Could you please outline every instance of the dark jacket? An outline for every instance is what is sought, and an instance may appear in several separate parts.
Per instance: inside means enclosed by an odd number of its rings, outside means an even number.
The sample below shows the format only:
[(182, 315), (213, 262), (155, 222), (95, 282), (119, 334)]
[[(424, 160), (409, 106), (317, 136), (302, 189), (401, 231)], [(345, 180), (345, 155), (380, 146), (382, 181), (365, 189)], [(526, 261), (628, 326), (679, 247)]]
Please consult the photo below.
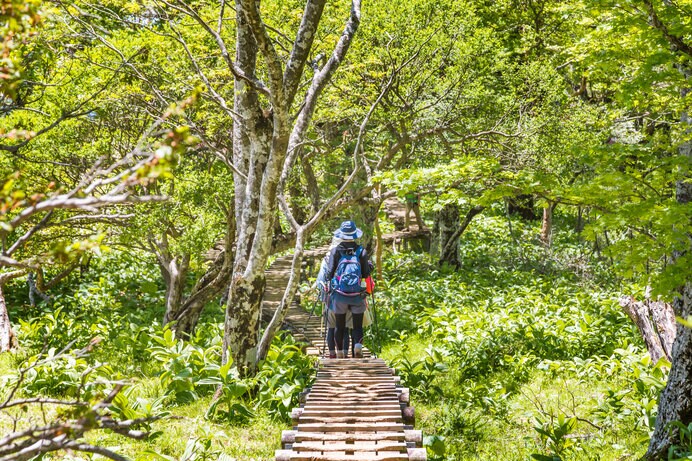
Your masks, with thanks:
[[(327, 274), (328, 276), (326, 280), (331, 281), (335, 273), (340, 260), (342, 256), (350, 251), (355, 251), (359, 245), (354, 241), (343, 241), (336, 247), (332, 249), (329, 255), (327, 264), (328, 270)], [(363, 249), (360, 256), (361, 274), (363, 279), (370, 276), (371, 270), (370, 265), (368, 262), (368, 256), (367, 251)]]

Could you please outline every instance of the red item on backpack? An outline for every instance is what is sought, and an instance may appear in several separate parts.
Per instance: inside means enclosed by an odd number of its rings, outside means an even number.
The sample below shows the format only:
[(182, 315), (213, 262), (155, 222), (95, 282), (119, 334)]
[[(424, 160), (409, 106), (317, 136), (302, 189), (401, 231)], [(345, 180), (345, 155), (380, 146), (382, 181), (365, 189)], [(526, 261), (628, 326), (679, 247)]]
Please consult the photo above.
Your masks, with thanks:
[(374, 280), (372, 276), (368, 276), (365, 280), (366, 284), (366, 293), (369, 294), (373, 294), (375, 286)]

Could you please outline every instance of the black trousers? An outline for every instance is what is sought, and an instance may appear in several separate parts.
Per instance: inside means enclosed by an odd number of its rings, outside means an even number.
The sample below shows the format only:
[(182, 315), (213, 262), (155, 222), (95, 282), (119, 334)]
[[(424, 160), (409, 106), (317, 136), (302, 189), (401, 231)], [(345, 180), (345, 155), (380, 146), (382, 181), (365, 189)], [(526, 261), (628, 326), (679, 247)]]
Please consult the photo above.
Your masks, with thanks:
[[(353, 344), (358, 343), (363, 344), (363, 323), (364, 313), (357, 314), (353, 313), (352, 315), (353, 321), (353, 327), (352, 332)], [(337, 346), (342, 345), (344, 341), (346, 318), (346, 314), (335, 314), (336, 321), (335, 336), (335, 342)]]

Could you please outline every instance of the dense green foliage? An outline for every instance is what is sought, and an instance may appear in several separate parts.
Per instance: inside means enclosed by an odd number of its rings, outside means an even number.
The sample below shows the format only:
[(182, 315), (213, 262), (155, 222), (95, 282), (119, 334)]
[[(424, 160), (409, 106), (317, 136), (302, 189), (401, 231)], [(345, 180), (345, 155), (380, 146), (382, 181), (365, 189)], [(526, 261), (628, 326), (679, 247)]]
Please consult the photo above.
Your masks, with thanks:
[[(657, 394), (665, 382), (667, 363), (651, 364), (635, 328), (619, 308), (616, 300), (622, 289), (631, 292), (637, 289), (611, 278), (609, 259), (585, 263), (586, 246), (561, 218), (551, 253), (536, 242), (537, 226), (514, 220), (513, 229), (522, 244), (520, 257), (502, 215), (479, 218), (461, 240), (462, 269), (438, 268), (427, 254), (386, 254), (385, 281), (375, 300), (380, 329), (369, 329), (370, 344), (375, 334), (384, 347), (381, 355), (390, 361), (411, 391), (431, 459), (527, 459), (632, 459), (643, 453), (656, 413)], [(21, 355), (3, 355), (3, 374), (11, 383), (16, 370), (38, 361), (71, 343), (75, 349), (98, 336), (101, 340), (86, 357), (68, 354), (34, 368), (23, 381), (21, 394), (74, 397), (76, 392), (91, 400), (110, 390), (114, 379), (129, 382), (127, 390), (114, 401), (113, 411), (124, 419), (152, 416), (180, 417), (150, 424), (154, 434), (146, 450), (181, 459), (197, 459), (224, 454), (241, 458), (270, 458), (277, 436), (300, 392), (311, 381), (312, 364), (286, 337), (276, 343), (257, 377), (241, 379), (232, 366), (220, 366), (220, 308), (211, 305), (191, 342), (183, 342), (159, 324), (164, 292), (149, 261), (112, 252), (94, 261), (88, 272), (72, 278), (61, 294), (59, 303), (31, 308), (23, 295), (10, 301), (22, 309), (11, 313), (20, 319)], [(243, 431), (270, 431), (249, 440), (252, 445), (230, 449)], [(145, 448), (128, 441), (123, 452), (146, 459)], [(211, 394), (217, 384), (223, 384), (223, 396), (210, 405)], [(99, 438), (104, 444), (118, 443), (111, 436)]]
[[(3, 354), (1, 367), (4, 393), (12, 388), (21, 375), (20, 395), (25, 397), (46, 396), (98, 401), (119, 381), (127, 384), (125, 392), (118, 395), (111, 409), (122, 420), (152, 417), (174, 417), (174, 419), (145, 425), (154, 432), (148, 444), (152, 454), (146, 454), (142, 446), (132, 445), (124, 451), (134, 458), (147, 459), (155, 453), (174, 456), (178, 459), (205, 459), (213, 453), (224, 453), (244, 459), (255, 457), (268, 457), (274, 451), (273, 437), (283, 426), (292, 408), (297, 405), (297, 394), (312, 381), (313, 359), (305, 356), (289, 337), (279, 337), (257, 375), (250, 379), (241, 379), (231, 363), (220, 367), (220, 310), (216, 305), (196, 330), (196, 337), (187, 342), (177, 339), (170, 329), (162, 328), (159, 320), (163, 307), (163, 290), (150, 260), (119, 254), (110, 254), (93, 262), (89, 272), (71, 279), (55, 304), (41, 304), (33, 309), (20, 288), (21, 297), (10, 300), (22, 310), (10, 313), (20, 320), (19, 337), (23, 347), (18, 355)], [(234, 451), (222, 450), (222, 435), (230, 423), (233, 434), (264, 427), (270, 432), (251, 438), (249, 447), (238, 445)], [(0, 419), (3, 433), (11, 428), (12, 417), (24, 411), (8, 411)], [(31, 411), (22, 422), (27, 425), (38, 421), (42, 416)], [(211, 398), (217, 384), (223, 384), (223, 395), (212, 403)], [(90, 351), (86, 354), (79, 351), (91, 342)], [(180, 456), (186, 449), (191, 451), (188, 457)]]
[(430, 447), (442, 459), (471, 459), (476, 454), (483, 458), (525, 459), (533, 454), (539, 459), (633, 459), (644, 452), (655, 417), (657, 395), (665, 382), (666, 362), (652, 367), (635, 327), (618, 307), (618, 282), (608, 279), (605, 261), (574, 269), (584, 264), (580, 253), (586, 250), (572, 230), (560, 230), (551, 254), (534, 241), (539, 229), (534, 225), (514, 224), (519, 240), (523, 242), (523, 262), (515, 250), (505, 219), (489, 217), (477, 222), (462, 239), (463, 266), (458, 272), (438, 267), (425, 255), (402, 254), (387, 259), (387, 288), (379, 295), (378, 311), (384, 320), (380, 333), (388, 339), (383, 355), (393, 362), (419, 402), (424, 403), (423, 420)]
[[(459, 260), (443, 265), (438, 241), (429, 254), (384, 254), (384, 280), (376, 297), (380, 329), (367, 332), (368, 342), (395, 366), (412, 391), (431, 459), (627, 460), (643, 455), (654, 428), (659, 395), (672, 364), (651, 362), (638, 331), (617, 303), (620, 296), (675, 298), (692, 276), (692, 205), (682, 192), (690, 180), (692, 81), (692, 2), (661, 0), (394, 0), (366, 2), (356, 39), (322, 95), (282, 190), (292, 214), (302, 224), (337, 191), (357, 164), (355, 179), (306, 245), (324, 245), (338, 221), (352, 217), (371, 237), (377, 215), (385, 233), (394, 229), (380, 209), (383, 196), (421, 192), (424, 215), (437, 240), (443, 215), (451, 210), (456, 225), (476, 209), (467, 231), (453, 234)], [(313, 362), (287, 334), (277, 336), (266, 358), (251, 377), (222, 359), (223, 311), (217, 302), (231, 281), (209, 282), (222, 272), (218, 257), (223, 239), (231, 266), (237, 248), (234, 120), (235, 76), (226, 59), (233, 59), (237, 28), (234, 9), (224, 2), (140, 0), (0, 1), (0, 321), (11, 320), (16, 339), (5, 326), (2, 347), (16, 351), (0, 355), (0, 397), (78, 401), (64, 406), (19, 405), (0, 411), (1, 432), (89, 415), (83, 404), (95, 405), (122, 384), (124, 388), (104, 410), (152, 434), (139, 443), (105, 430), (85, 437), (137, 459), (269, 459), (300, 391), (313, 380)], [(300, 101), (339, 39), (350, 1), (327, 2), (290, 116), (300, 115)], [(286, 64), (305, 7), (303, 0), (261, 1), (260, 12), (278, 59)], [(202, 312), (187, 338), (162, 320), (202, 291)], [(678, 436), (668, 459), (692, 459), (692, 425), (677, 421)], [(271, 245), (287, 252), (293, 237), (288, 216), (278, 215)], [(259, 92), (263, 113), (241, 123), (262, 125), (273, 115), (268, 96)], [(262, 53), (253, 71), (258, 80), (268, 80), (270, 66)], [(361, 127), (362, 150), (354, 151)]]

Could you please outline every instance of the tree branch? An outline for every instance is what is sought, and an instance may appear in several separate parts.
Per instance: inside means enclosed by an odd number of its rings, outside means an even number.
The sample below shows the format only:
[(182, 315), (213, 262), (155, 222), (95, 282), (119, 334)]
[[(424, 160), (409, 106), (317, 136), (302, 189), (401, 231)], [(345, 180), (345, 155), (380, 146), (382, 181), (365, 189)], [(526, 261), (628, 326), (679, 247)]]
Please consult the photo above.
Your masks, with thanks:
[(218, 33), (193, 9), (181, 0), (177, 0), (180, 6), (175, 5), (164, 0), (160, 0), (166, 5), (191, 17), (201, 25), (205, 31), (212, 36), (220, 50), (222, 56), (231, 72), (235, 77), (248, 83), (252, 88), (268, 97), (271, 97), (271, 93), (264, 83), (252, 75), (248, 75), (239, 68), (232, 60), (225, 42), (219, 33)]
[(670, 44), (674, 46), (676, 50), (686, 54), (687, 56), (692, 58), (692, 46), (685, 42), (682, 37), (672, 34), (664, 23), (659, 18), (651, 0), (642, 0), (646, 7), (647, 12), (649, 15), (650, 24), (655, 28), (659, 30)]
[(262, 20), (259, 8), (259, 2), (256, 0), (240, 0), (241, 12), (245, 17), (264, 57), (267, 65), (269, 76), (271, 92), (269, 96), (276, 111), (286, 106), (286, 97), (283, 86), (283, 73), (281, 61), (277, 52), (272, 43), (266, 28)]
[(327, 0), (307, 0), (302, 18), (284, 74), (284, 93), (287, 98), (289, 108), (292, 103), (302, 75), (305, 64), (317, 33), (317, 29)]

